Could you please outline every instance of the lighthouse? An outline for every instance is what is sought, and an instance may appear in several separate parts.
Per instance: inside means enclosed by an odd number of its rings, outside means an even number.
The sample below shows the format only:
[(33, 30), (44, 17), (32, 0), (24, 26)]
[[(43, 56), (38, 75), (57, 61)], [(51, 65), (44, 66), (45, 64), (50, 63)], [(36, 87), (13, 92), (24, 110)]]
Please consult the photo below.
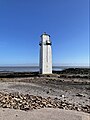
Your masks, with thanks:
[(39, 63), (40, 61), (39, 65), (40, 71), (38, 71), (42, 74), (52, 74), (52, 53), (51, 44), (52, 44), (50, 39), (50, 35), (48, 35), (45, 31), (41, 36), (41, 40), (39, 44), (40, 46), (40, 59)]

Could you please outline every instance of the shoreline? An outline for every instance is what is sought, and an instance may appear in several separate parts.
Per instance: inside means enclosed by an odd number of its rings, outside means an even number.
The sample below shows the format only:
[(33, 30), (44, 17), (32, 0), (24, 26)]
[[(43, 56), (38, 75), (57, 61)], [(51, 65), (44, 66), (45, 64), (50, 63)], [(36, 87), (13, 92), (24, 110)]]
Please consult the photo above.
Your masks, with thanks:
[(0, 78), (8, 78), (23, 77), (54, 77), (52, 76), (56, 77), (71, 78), (84, 78), (89, 79), (90, 77), (90, 68), (67, 68), (69, 69), (65, 69), (60, 71), (55, 70), (57, 71), (53, 70), (55, 71), (52, 71), (52, 74), (42, 74), (44, 75), (40, 74), (39, 73), (38, 71), (34, 72), (21, 72), (7, 71), (0, 71)]

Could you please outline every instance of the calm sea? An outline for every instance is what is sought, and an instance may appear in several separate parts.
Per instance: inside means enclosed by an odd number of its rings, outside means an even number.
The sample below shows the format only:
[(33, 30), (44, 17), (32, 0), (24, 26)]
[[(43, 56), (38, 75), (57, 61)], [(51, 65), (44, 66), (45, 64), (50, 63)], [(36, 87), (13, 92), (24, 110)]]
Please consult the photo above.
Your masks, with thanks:
[[(9, 66), (10, 67), (6, 66), (8, 67), (0, 67), (0, 72), (34, 72), (39, 71), (39, 67), (37, 66), (29, 66), (27, 67), (28, 66), (21, 67), (23, 66), (17, 66), (19, 67), (13, 66), (15, 67)], [(53, 70), (57, 70), (60, 71), (63, 70), (59, 67), (53, 67)]]

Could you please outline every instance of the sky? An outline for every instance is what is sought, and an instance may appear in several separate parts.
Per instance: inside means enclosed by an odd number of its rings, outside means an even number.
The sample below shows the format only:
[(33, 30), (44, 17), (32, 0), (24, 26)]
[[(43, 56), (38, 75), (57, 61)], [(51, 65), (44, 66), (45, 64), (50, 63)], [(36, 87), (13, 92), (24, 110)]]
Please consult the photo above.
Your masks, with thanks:
[(39, 63), (39, 48), (40, 37), (43, 32), (44, 32), (48, 33), (51, 37), (52, 45), (53, 61), (53, 65), (76, 65), (85, 66), (89, 65), (89, 0), (0, 0), (0, 64), (1, 66), (6, 65), (38, 65)]

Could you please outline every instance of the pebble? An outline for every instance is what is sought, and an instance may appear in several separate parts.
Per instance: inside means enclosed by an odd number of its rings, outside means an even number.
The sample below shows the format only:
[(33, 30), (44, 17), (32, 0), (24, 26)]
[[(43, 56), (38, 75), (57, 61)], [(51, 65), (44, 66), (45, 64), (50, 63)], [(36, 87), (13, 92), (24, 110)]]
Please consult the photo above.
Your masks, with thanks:
[[(27, 94), (25, 95), (18, 93), (9, 93), (5, 94), (7, 93), (1, 93), (0, 91), (0, 107), (5, 108), (25, 110), (25, 111), (30, 110), (44, 108), (46, 107), (51, 108), (56, 108), (70, 110), (74, 110), (81, 111), (85, 112), (90, 113), (90, 105), (82, 106), (84, 105), (78, 105), (71, 103), (68, 102), (57, 98), (52, 99), (51, 97), (45, 98), (44, 98), (40, 96), (36, 96)], [(61, 96), (64, 97), (64, 95)]]
[(59, 96), (64, 98), (66, 96), (63, 95), (61, 95)]
[(79, 93), (77, 94), (76, 95), (76, 96), (81, 97), (85, 97), (85, 95)]

